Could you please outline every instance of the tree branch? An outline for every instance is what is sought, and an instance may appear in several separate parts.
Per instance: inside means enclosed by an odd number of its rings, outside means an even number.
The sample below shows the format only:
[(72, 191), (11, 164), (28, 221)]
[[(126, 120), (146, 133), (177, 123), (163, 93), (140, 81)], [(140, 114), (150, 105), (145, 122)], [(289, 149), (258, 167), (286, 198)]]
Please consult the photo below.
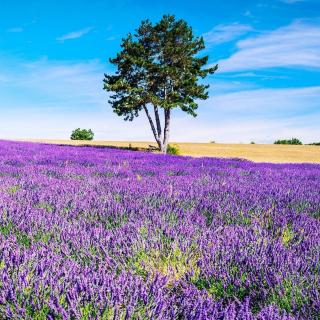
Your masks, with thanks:
[(163, 146), (164, 152), (166, 152), (169, 139), (170, 131), (170, 127), (171, 113), (171, 109), (164, 109), (164, 113), (165, 121), (164, 131)]
[(159, 139), (162, 140), (162, 131), (160, 119), (158, 108), (155, 104), (154, 106), (155, 120), (156, 120), (157, 130)]
[(144, 109), (150, 124), (154, 137), (157, 143), (159, 148), (160, 148), (161, 151), (162, 149), (162, 141), (160, 140), (155, 127), (151, 116), (150, 115), (147, 107), (145, 106), (147, 105), (143, 105), (143, 107)]

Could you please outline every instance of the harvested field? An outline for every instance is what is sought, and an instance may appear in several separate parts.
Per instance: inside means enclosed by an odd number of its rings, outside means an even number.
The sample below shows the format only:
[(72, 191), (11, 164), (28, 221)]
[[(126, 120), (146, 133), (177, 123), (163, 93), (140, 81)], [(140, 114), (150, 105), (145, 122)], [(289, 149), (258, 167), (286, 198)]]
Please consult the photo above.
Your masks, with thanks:
[[(207, 156), (212, 157), (235, 158), (240, 158), (250, 160), (256, 162), (289, 163), (320, 163), (320, 146), (302, 145), (284, 145), (262, 144), (243, 144), (197, 143), (172, 143), (179, 146), (181, 155), (200, 157)], [(30, 141), (59, 144), (82, 145), (113, 146), (123, 148), (129, 147), (145, 149), (150, 145), (156, 145), (152, 142), (141, 142), (119, 141), (92, 141), (86, 142), (82, 141), (60, 140), (43, 140), (28, 140)]]

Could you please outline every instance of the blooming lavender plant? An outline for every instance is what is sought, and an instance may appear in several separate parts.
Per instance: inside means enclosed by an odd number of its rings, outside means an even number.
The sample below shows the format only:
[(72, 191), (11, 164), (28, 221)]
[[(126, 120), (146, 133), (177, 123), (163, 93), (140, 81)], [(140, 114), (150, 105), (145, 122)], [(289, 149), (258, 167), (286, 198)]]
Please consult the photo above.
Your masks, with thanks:
[(179, 157), (91, 147), (77, 147), (1, 141), (0, 149), (0, 319), (236, 319), (282, 320), (297, 319), (319, 319), (320, 310), (319, 275), (320, 267), (320, 165), (302, 164), (260, 164), (239, 160)]

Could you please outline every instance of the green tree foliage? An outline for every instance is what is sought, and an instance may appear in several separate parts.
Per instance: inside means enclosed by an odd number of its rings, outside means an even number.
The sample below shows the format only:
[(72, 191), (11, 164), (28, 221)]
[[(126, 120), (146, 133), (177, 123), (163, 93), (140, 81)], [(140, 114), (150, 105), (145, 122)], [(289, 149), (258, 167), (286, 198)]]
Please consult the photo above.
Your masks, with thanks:
[(110, 61), (117, 69), (115, 74), (105, 75), (104, 82), (104, 89), (112, 93), (109, 101), (115, 113), (127, 120), (131, 121), (144, 111), (149, 121), (155, 139), (160, 150), (166, 154), (169, 138), (172, 109), (179, 108), (192, 116), (196, 116), (197, 102), (200, 99), (204, 100), (208, 98), (208, 85), (198, 82), (209, 74), (213, 74), (219, 66), (204, 68), (208, 61), (208, 56), (199, 57), (199, 52), (205, 48), (203, 37), (195, 37), (191, 28), (184, 20), (177, 20), (171, 15), (165, 15), (158, 23), (152, 24), (149, 20), (143, 21), (134, 34), (130, 34), (122, 40), (121, 51)]
[(94, 136), (94, 134), (91, 129), (82, 129), (78, 128), (74, 130), (73, 131), (70, 138), (72, 139), (70, 140), (93, 140)]
[(280, 144), (295, 145), (302, 145), (302, 143), (299, 139), (295, 138), (291, 138), (293, 139), (283, 140), (277, 140), (273, 143), (276, 144)]

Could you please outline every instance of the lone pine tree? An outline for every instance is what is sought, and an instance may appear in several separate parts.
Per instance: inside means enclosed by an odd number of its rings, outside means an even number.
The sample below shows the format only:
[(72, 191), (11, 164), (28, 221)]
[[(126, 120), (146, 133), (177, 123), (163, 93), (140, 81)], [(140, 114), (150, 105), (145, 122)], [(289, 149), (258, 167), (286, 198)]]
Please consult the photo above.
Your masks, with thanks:
[(203, 79), (209, 74), (213, 74), (219, 66), (204, 68), (208, 61), (208, 56), (199, 57), (198, 53), (205, 48), (203, 37), (195, 37), (191, 27), (183, 20), (177, 20), (171, 15), (165, 15), (158, 23), (153, 24), (148, 20), (143, 21), (134, 34), (129, 33), (127, 37), (122, 39), (121, 50), (115, 58), (109, 60), (116, 68), (115, 74), (105, 75), (104, 80), (104, 89), (111, 93), (109, 102), (115, 113), (127, 120), (131, 121), (144, 111), (149, 121), (155, 139), (161, 152), (166, 153), (169, 139), (171, 118), (172, 108), (179, 108), (183, 111), (195, 117), (199, 99), (204, 100), (208, 98), (208, 91), (209, 85), (199, 83), (199, 79)]

